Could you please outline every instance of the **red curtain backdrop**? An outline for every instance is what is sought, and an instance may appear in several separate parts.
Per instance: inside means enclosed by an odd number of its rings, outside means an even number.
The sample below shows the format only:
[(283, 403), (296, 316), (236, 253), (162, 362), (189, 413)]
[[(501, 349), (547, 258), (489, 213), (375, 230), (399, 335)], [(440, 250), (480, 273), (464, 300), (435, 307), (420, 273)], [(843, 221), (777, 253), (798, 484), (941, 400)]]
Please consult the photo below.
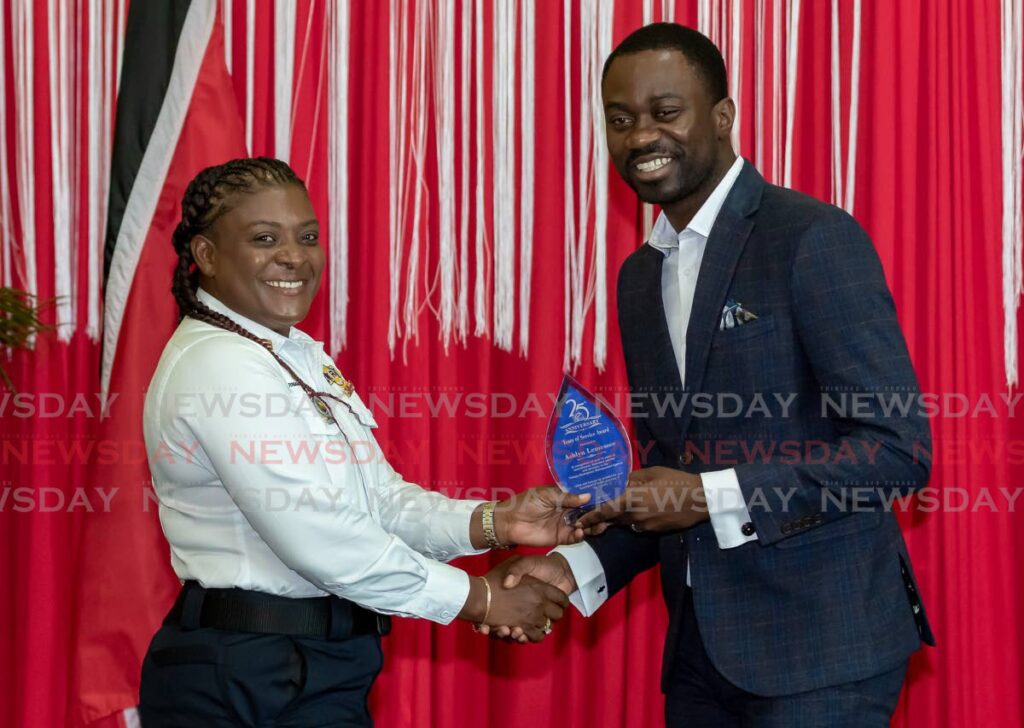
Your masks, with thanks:
[[(1020, 566), (1024, 528), (1007, 499), (1021, 484), (1022, 428), (999, 397), (1008, 393), (1003, 368), (1001, 280), (1000, 4), (994, 0), (863, 0), (854, 214), (870, 233), (881, 255), (922, 387), (957, 407), (987, 395), (997, 402), (996, 415), (947, 413), (931, 420), (936, 444), (932, 486), (954, 495), (944, 510), (920, 508), (901, 517), (924, 597), (940, 646), (917, 653), (894, 725), (908, 727), (1024, 726)], [(430, 309), (421, 312), (420, 337), (392, 359), (388, 347), (388, 3), (351, 3), (349, 212), (351, 281), (348, 344), (335, 360), (378, 413), (379, 435), (395, 466), (407, 478), (458, 496), (473, 488), (520, 488), (549, 481), (542, 450), (549, 396), (557, 388), (563, 363), (563, 3), (537, 2), (535, 230), (530, 355), (503, 352), (481, 337), (444, 350)], [(0, 394), (0, 725), (28, 728), (79, 725), (76, 615), (91, 584), (81, 584), (83, 523), (104, 516), (68, 506), (76, 488), (109, 488), (119, 484), (92, 482), (98, 424), (87, 412), (38, 412), (49, 392), (68, 405), (79, 394), (96, 409), (100, 347), (80, 331), (66, 344), (41, 335), (33, 352), (4, 356), (3, 365), (38, 410), (30, 418)], [(572, 613), (541, 646), (509, 646), (482, 639), (461, 622), (446, 628), (402, 620), (386, 642), (387, 663), (372, 698), (380, 726), (658, 726), (663, 719), (658, 677), (666, 617), (654, 572), (644, 575), (589, 620)], [(826, 200), (832, 196), (831, 3), (804, 1), (799, 32), (799, 64), (792, 157), (794, 187)], [(305, 177), (321, 220), (327, 218), (326, 117), (316, 101), (323, 82), (324, 3), (298, 0), (297, 38), (310, 37), (306, 64), (296, 63), (292, 165)], [(34, 109), (39, 141), (34, 166), (36, 243), (40, 296), (53, 296), (53, 247), (46, 3), (36, 1)], [(620, 262), (640, 243), (640, 210), (631, 191), (612, 175), (608, 221), (609, 345), (607, 368), (598, 372), (588, 354), (575, 375), (611, 399), (627, 386), (614, 313), (614, 282)], [(253, 154), (273, 154), (273, 7), (257, 4)], [(233, 83), (240, 110), (245, 106), (245, 2), (232, 4)], [(488, 417), (466, 406), (431, 416), (423, 395), (497, 393)], [(619, 0), (614, 11), (614, 42), (642, 24), (643, 2)], [(325, 290), (303, 328), (326, 340), (330, 325)], [(14, 104), (7, 102), (7, 176), (16, 190)], [(14, 74), (9, 42), (0, 61), (0, 84), (10, 100)], [(840, 1), (846, 76), (852, 1)], [(697, 2), (676, 2), (675, 20), (696, 25)], [(741, 151), (753, 158), (754, 123), (742, 126)], [(462, 561), (473, 574), (485, 571), (500, 555)], [(132, 346), (162, 349), (167, 331)], [(17, 508), (17, 488), (33, 489), (29, 507)], [(436, 198), (431, 197), (427, 226), (436, 235)], [(75, 269), (84, 303), (86, 273), (81, 259)], [(9, 222), (18, 238), (24, 226), (16, 208)], [(141, 575), (121, 573), (128, 594)], [(9, 33), (13, 0), (0, 6)], [(132, 457), (132, 444), (118, 443), (120, 457)], [(436, 176), (428, 164), (427, 189), (436, 190)], [(743, 82), (748, 89), (755, 70), (747, 63)], [(589, 353), (593, 335), (592, 319), (584, 343)], [(541, 407), (525, 407), (530, 395), (540, 398)], [(753, 18), (755, 1), (742, 3)]]

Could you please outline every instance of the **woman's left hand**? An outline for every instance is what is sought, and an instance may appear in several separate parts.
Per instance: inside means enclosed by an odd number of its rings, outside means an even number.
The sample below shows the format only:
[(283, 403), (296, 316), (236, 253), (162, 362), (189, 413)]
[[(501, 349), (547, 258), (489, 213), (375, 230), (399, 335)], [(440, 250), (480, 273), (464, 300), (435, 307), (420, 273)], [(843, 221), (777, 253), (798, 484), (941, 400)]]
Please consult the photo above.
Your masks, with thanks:
[(497, 538), (504, 545), (550, 546), (577, 543), (583, 539), (583, 530), (565, 522), (565, 513), (586, 504), (590, 498), (589, 494), (581, 495), (569, 494), (554, 486), (538, 486), (498, 503), (495, 509), (495, 530)]

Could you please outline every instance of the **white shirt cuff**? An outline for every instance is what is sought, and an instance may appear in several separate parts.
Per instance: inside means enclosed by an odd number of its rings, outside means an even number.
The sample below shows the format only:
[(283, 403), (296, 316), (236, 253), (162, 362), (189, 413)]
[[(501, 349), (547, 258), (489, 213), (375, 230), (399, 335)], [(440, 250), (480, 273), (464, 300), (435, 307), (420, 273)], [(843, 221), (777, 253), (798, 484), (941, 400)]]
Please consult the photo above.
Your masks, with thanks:
[(608, 599), (608, 592), (606, 576), (599, 558), (594, 550), (589, 544), (583, 542), (578, 544), (559, 546), (551, 552), (558, 553), (566, 559), (577, 585), (577, 590), (568, 596), (571, 604), (585, 616), (590, 616)]
[(735, 470), (729, 469), (718, 471), (701, 473), (701, 477), (711, 522), (720, 549), (732, 549), (758, 539), (756, 535), (748, 525), (749, 535), (743, 533), (743, 527), (752, 522)]
[(469, 594), (470, 586), (469, 575), (460, 569), (434, 561), (427, 561), (427, 578), (423, 587), (407, 605), (403, 606), (403, 610), (446, 626), (453, 621), (464, 606)]
[(431, 555), (439, 560), (446, 561), (462, 556), (479, 554), (487, 552), (489, 548), (478, 549), (474, 548), (470, 537), (472, 516), (477, 507), (486, 501), (470, 500), (452, 500), (432, 513), (430, 522), (431, 540), (446, 543), (450, 543), (456, 547), (454, 552), (448, 552), (443, 549)]

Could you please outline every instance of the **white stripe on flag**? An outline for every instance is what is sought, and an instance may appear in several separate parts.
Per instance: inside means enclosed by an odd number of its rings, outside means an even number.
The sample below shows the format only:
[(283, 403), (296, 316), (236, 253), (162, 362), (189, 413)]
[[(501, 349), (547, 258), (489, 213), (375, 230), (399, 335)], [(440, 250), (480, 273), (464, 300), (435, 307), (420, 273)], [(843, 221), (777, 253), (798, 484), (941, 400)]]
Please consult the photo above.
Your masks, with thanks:
[(191, 100), (202, 61), (214, 27), (216, 12), (216, 3), (192, 3), (189, 8), (181, 33), (167, 90), (154, 128), (128, 199), (113, 253), (106, 288), (104, 339), (101, 379), (101, 390), (105, 397), (108, 390), (121, 327), (133, 278), (153, 217)]
[(128, 708), (122, 712), (121, 717), (123, 722), (124, 728), (142, 728), (140, 718), (136, 708)]

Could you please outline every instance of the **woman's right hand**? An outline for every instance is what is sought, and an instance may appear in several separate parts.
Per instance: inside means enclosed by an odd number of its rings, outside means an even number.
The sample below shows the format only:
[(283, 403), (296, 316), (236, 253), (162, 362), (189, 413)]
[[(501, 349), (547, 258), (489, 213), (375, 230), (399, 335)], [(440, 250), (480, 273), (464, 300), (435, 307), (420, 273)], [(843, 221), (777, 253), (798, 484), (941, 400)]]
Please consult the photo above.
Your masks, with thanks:
[[(541, 642), (546, 635), (544, 629), (549, 620), (553, 623), (562, 617), (569, 603), (565, 593), (553, 586), (530, 576), (525, 576), (519, 584), (512, 588), (502, 587), (500, 574), (489, 574), (483, 577), (472, 577), (469, 597), (459, 617), (477, 624), (485, 624), (492, 627), (503, 625), (520, 628), (531, 642)], [(491, 594), (490, 607), (487, 611), (487, 589), (482, 579), (487, 579)]]

